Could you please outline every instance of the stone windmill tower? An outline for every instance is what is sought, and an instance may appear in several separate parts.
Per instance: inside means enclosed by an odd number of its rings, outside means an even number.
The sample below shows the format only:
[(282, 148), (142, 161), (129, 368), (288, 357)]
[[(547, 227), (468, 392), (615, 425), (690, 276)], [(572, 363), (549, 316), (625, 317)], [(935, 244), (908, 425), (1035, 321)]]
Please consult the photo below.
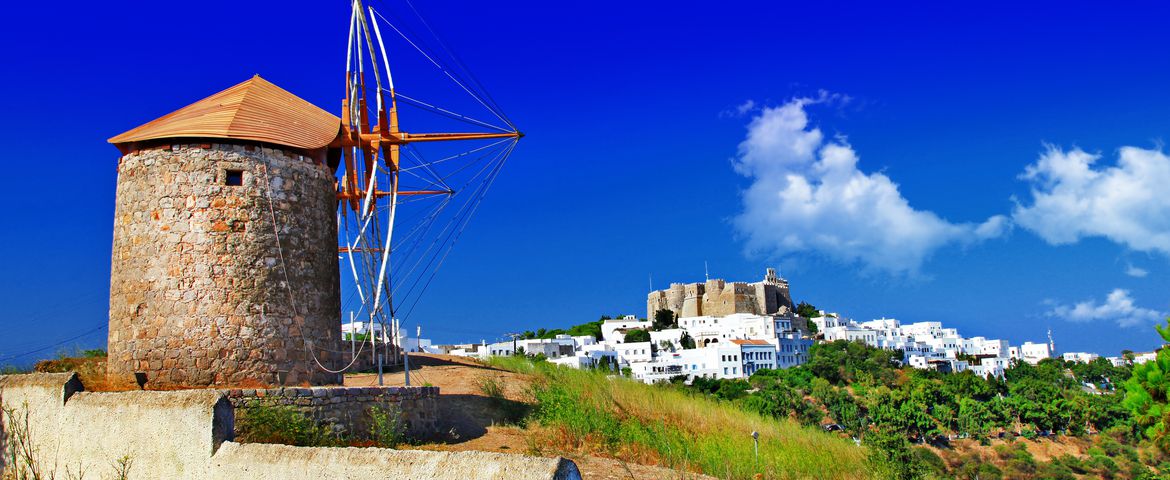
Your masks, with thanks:
[[(339, 260), (347, 262), (364, 324), (369, 325), (368, 359), (379, 362), (401, 353), (401, 320), (408, 317), (523, 135), (463, 66), (455, 67), (422, 47), (361, 0), (352, 0), (341, 118), (329, 114), (258, 76), (108, 140), (120, 149), (111, 278), (108, 373), (112, 382), (145, 384), (150, 388), (321, 384), (340, 381), (339, 373), (355, 367), (368, 345), (341, 347)], [(503, 125), (475, 118), (396, 92), (379, 23), (386, 25), (449, 81)], [(422, 113), (456, 123), (454, 130), (410, 116), (407, 130), (399, 123), (399, 101)], [(463, 143), (474, 145), (434, 158), (420, 153), (417, 145)], [(417, 222), (405, 235), (393, 236), (400, 206)]]
[(340, 361), (340, 299), (337, 254), (336, 189), (330, 144), (339, 136), (341, 120), (257, 76), (108, 140), (120, 149), (111, 273), (108, 374), (113, 382), (145, 381), (150, 388), (219, 385), (286, 385), (335, 383), (339, 377), (315, 364), (331, 367)]

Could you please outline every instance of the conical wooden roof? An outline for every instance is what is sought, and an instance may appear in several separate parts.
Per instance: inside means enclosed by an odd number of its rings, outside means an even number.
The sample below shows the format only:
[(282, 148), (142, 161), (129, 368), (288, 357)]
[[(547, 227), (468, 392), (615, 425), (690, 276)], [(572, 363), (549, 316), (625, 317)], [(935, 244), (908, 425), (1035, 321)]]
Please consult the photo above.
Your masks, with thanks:
[(313, 149), (325, 146), (337, 137), (340, 126), (340, 119), (256, 75), (248, 80), (152, 121), (109, 139), (110, 143), (120, 145), (149, 140), (184, 137), (189, 138), (219, 138), (249, 140), (305, 149)]

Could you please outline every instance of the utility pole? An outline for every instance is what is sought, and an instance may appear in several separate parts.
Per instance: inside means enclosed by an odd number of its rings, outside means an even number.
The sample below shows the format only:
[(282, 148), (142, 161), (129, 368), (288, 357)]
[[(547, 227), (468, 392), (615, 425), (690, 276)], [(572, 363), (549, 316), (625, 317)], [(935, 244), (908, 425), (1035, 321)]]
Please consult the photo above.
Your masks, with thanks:
[(374, 332), (374, 314), (371, 310), (369, 320), (370, 318), (368, 333), (371, 345), (371, 354), (373, 361), (377, 364), (378, 374), (378, 384), (383, 386), (382, 363), (382, 356), (377, 352), (376, 340)]
[(410, 373), (409, 356), (407, 351), (403, 348), (404, 371), (405, 373), (405, 386), (410, 386)]
[(503, 336), (510, 337), (511, 337), (513, 341), (513, 348), (512, 352), (514, 356), (515, 355), (517, 350), (517, 338), (522, 335), (518, 333), (507, 333)]

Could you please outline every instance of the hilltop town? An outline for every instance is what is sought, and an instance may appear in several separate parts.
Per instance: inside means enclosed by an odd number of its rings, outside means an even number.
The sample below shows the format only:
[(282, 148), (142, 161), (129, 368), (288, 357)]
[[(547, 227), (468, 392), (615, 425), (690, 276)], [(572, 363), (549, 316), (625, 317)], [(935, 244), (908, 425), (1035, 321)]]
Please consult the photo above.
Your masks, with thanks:
[[(1053, 340), (1013, 345), (1007, 340), (978, 336), (966, 337), (936, 321), (905, 323), (891, 317), (859, 322), (831, 313), (793, 304), (787, 280), (778, 276), (774, 268), (768, 268), (762, 280), (751, 283), (709, 279), (702, 283), (678, 284), (648, 293), (646, 319), (631, 315), (600, 320), (596, 334), (554, 333), (550, 335), (524, 335), (500, 342), (433, 346), (429, 340), (401, 338), (408, 351), (440, 353), (483, 359), (520, 354), (542, 357), (554, 364), (577, 368), (607, 368), (647, 383), (660, 383), (676, 378), (742, 379), (764, 369), (783, 369), (807, 363), (809, 347), (815, 342), (856, 341), (872, 347), (901, 352), (903, 365), (941, 372), (971, 372), (982, 377), (1002, 377), (1015, 360), (1033, 365), (1058, 355)], [(1132, 358), (1106, 357), (1113, 366), (1153, 361), (1155, 352), (1135, 353)], [(1063, 352), (1061, 360), (1088, 363), (1100, 357), (1088, 352)], [(343, 325), (343, 332), (364, 332), (362, 323)]]

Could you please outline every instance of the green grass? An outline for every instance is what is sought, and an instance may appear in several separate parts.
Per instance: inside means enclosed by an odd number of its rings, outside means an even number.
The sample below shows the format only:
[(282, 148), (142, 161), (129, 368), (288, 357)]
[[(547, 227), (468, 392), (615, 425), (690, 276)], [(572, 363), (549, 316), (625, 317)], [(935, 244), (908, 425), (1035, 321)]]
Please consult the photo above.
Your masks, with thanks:
[[(600, 372), (567, 368), (515, 357), (495, 357), (490, 362), (493, 366), (534, 376), (532, 394), (536, 405), (530, 419), (553, 432), (555, 444), (562, 448), (605, 455), (640, 463), (658, 463), (675, 469), (698, 472), (721, 478), (748, 479), (759, 473), (764, 478), (870, 478), (866, 450), (845, 439), (804, 427), (788, 419), (779, 420), (747, 412), (731, 402), (721, 402), (668, 387), (647, 385), (627, 379), (607, 376)], [(751, 434), (754, 430), (760, 433), (759, 462), (755, 463)]]

